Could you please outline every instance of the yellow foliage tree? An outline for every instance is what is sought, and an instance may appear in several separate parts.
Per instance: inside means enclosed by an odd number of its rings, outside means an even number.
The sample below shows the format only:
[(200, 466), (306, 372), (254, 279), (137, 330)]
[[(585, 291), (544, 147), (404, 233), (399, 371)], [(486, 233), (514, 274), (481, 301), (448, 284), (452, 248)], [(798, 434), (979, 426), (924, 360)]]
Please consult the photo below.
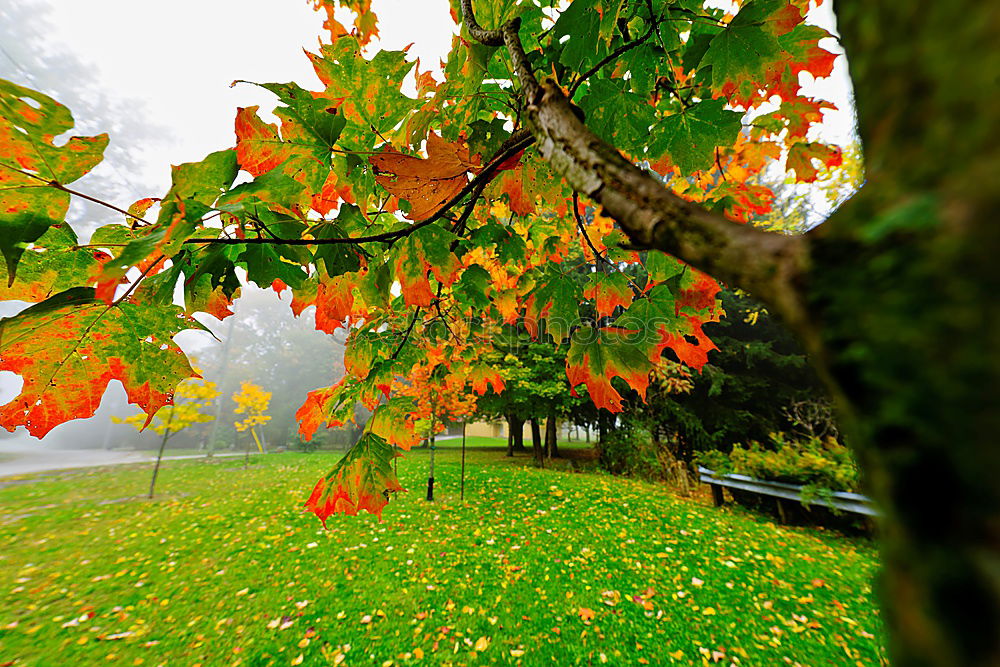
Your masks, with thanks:
[[(215, 383), (199, 377), (182, 382), (175, 391), (173, 404), (162, 407), (153, 416), (149, 426), (154, 432), (162, 436), (149, 490), (148, 497), (153, 498), (158, 473), (166, 443), (171, 436), (193, 424), (212, 421), (214, 417), (199, 410), (210, 406), (219, 393)], [(129, 424), (141, 432), (147, 425), (147, 418), (144, 412), (124, 418), (113, 416), (112, 422)]]
[[(193, 424), (213, 421), (213, 416), (200, 412), (201, 409), (208, 407), (219, 394), (216, 383), (202, 380), (190, 380), (179, 384), (174, 396), (174, 404), (165, 406), (156, 412), (149, 426), (155, 433), (168, 437)], [(141, 431), (145, 425), (147, 417), (144, 412), (124, 418), (112, 417), (114, 423), (126, 423)]]
[(241, 385), (241, 390), (233, 395), (233, 400), (236, 404), (235, 413), (246, 415), (244, 419), (235, 423), (235, 427), (238, 432), (244, 432), (249, 430), (259, 450), (263, 453), (263, 447), (257, 429), (271, 420), (271, 416), (265, 414), (268, 408), (272, 393), (263, 390), (260, 386), (252, 383), (244, 382)]

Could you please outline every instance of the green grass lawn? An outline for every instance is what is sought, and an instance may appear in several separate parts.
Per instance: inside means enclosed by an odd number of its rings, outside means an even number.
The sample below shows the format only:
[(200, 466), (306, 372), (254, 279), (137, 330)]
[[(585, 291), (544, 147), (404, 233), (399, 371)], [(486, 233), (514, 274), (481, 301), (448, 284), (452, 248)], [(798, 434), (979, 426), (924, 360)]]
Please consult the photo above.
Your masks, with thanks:
[(810, 529), (778, 527), (763, 518), (672, 497), (662, 487), (598, 475), (533, 469), (522, 454), (512, 466), (497, 449), (475, 448), (469, 452), (465, 504), (458, 500), (458, 449), (438, 450), (437, 502), (425, 502), (427, 451), (417, 451), (399, 461), (399, 477), (409, 490), (387, 506), (381, 524), (373, 517), (331, 517), (327, 531), (300, 507), (316, 478), (332, 466), (336, 453), (257, 456), (247, 471), (238, 460), (169, 462), (162, 470), (157, 501), (137, 499), (148, 483), (148, 466), (83, 470), (0, 487), (0, 665), (374, 665), (635, 664), (872, 665), (885, 660), (880, 622), (870, 594), (876, 556), (870, 544)]

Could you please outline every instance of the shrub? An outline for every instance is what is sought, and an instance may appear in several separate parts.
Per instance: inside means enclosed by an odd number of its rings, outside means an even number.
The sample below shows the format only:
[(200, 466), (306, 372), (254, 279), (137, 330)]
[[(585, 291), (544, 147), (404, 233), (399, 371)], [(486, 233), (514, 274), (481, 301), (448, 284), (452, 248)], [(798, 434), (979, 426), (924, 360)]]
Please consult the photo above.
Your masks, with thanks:
[(771, 434), (770, 446), (765, 447), (756, 442), (735, 446), (729, 455), (716, 451), (699, 454), (699, 463), (717, 472), (724, 473), (737, 473), (760, 479), (789, 483), (831, 491), (859, 491), (858, 469), (848, 448), (833, 437), (820, 438), (814, 436), (797, 439), (790, 439), (782, 433)]
[(599, 446), (599, 465), (605, 470), (614, 474), (640, 478), (649, 481), (659, 481), (666, 482), (676, 490), (686, 495), (692, 491), (694, 479), (688, 465), (678, 459), (675, 453), (677, 442), (655, 439), (647, 428), (627, 424), (622, 427), (609, 432)]

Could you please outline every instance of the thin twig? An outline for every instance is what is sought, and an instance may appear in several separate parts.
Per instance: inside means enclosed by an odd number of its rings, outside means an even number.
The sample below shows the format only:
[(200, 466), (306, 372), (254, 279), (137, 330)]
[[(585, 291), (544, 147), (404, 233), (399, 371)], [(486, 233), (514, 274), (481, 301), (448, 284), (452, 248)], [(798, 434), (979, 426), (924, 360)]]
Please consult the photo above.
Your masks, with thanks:
[(625, 276), (634, 292), (641, 294), (642, 290), (636, 282), (615, 263), (603, 255), (598, 251), (590, 238), (582, 219), (578, 211), (579, 202), (578, 195), (574, 190), (573, 195), (573, 214), (580, 232), (594, 255), (596, 263), (603, 261), (609, 267)]
[(36, 179), (42, 184), (92, 202), (120, 213), (132, 219), (142, 222), (146, 225), (150, 225), (151, 223), (114, 205), (73, 189), (69, 188), (53, 179), (47, 179), (40, 176), (5, 163), (0, 162), (0, 165), (26, 176)]
[(403, 338), (389, 359), (395, 360), (408, 339), (422, 308), (418, 306), (415, 311), (408, 327), (404, 333)]
[(644, 35), (632, 41), (626, 43), (620, 46), (605, 57), (588, 70), (579, 76), (572, 84), (567, 94), (568, 99), (572, 100), (580, 85), (603, 68), (604, 66), (645, 42), (655, 31), (659, 23), (659, 19), (654, 21), (651, 16), (651, 22), (650, 26)]
[(375, 242), (391, 243), (411, 234), (443, 217), (456, 204), (472, 192), (485, 188), (498, 170), (499, 166), (509, 158), (534, 143), (534, 137), (528, 133), (524, 133), (499, 153), (458, 193), (429, 218), (404, 228), (367, 236), (320, 239), (288, 239), (282, 238), (268, 239), (264, 238), (248, 239), (192, 238), (183, 241), (187, 244), (241, 244), (310, 245), (355, 244)]

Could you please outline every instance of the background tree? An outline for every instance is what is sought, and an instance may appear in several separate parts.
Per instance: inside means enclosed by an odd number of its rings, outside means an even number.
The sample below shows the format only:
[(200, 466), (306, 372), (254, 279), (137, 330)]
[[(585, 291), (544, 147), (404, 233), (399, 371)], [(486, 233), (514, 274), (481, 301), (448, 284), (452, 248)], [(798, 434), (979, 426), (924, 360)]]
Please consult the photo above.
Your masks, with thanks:
[[(495, 343), (494, 350), (487, 355), (488, 362), (498, 368), (504, 385), (503, 392), (483, 396), (478, 402), (478, 414), (485, 418), (500, 418), (506, 420), (508, 432), (508, 456), (512, 456), (515, 449), (523, 449), (523, 428), (526, 421), (553, 418), (565, 415), (583, 400), (571, 395), (571, 389), (565, 375), (565, 348), (544, 342), (534, 342), (524, 333), (511, 332), (507, 337)], [(533, 428), (533, 453), (539, 463), (544, 453), (550, 456), (557, 455), (556, 451), (534, 437), (538, 428)]]
[[(298, 317), (288, 317), (291, 296), (286, 288), (279, 294), (273, 290), (248, 286), (241, 289), (231, 309), (233, 314), (220, 322), (214, 318), (206, 320), (208, 328), (224, 343), (218, 346), (206, 336), (198, 354), (207, 376), (218, 384), (225, 400), (220, 399), (217, 408), (220, 415), (217, 432), (233, 433), (234, 417), (227, 399), (245, 382), (254, 383), (270, 388), (272, 395), (269, 410), (272, 420), (256, 431), (270, 443), (279, 444), (294, 441), (298, 426), (294, 416), (309, 390), (340, 379), (344, 375), (343, 354), (343, 332), (331, 336), (315, 328), (315, 307), (303, 307)], [(332, 432), (323, 439), (345, 445), (346, 433)], [(361, 422), (367, 416), (367, 412), (360, 414)]]
[(708, 354), (708, 361), (700, 373), (692, 373), (682, 365), (672, 364), (653, 380), (645, 401), (635, 396), (624, 414), (626, 421), (636, 421), (649, 430), (655, 439), (673, 443), (672, 455), (689, 466), (696, 452), (710, 450), (729, 451), (735, 443), (767, 440), (769, 433), (787, 431), (794, 427), (787, 413), (795, 406), (810, 400), (824, 400), (824, 389), (807, 362), (804, 352), (791, 335), (771, 317), (763, 307), (744, 294), (723, 289), (721, 304), (727, 315), (718, 322), (706, 324), (704, 330), (718, 348)]
[(149, 427), (157, 434), (161, 436), (160, 444), (152, 473), (148, 497), (153, 498), (159, 469), (167, 442), (172, 436), (194, 424), (212, 421), (213, 417), (200, 411), (210, 406), (219, 393), (215, 383), (201, 379), (192, 379), (179, 384), (174, 395), (174, 402), (161, 408), (152, 417), (141, 413), (124, 418), (112, 417), (115, 422), (129, 424), (139, 431)]
[[(249, 431), (252, 438), (261, 453), (265, 451), (262, 437), (258, 435), (258, 431), (271, 420), (271, 416), (266, 414), (272, 394), (256, 384), (243, 382), (240, 391), (234, 394), (232, 398), (235, 404), (234, 414), (246, 416), (234, 424), (238, 433)], [(245, 464), (249, 456), (250, 447), (248, 442)]]
[(425, 438), (430, 451), (426, 500), (434, 501), (434, 474), (436, 443), (436, 435), (446, 429), (448, 423), (463, 421), (463, 434), (465, 420), (476, 412), (477, 397), (467, 389), (465, 377), (441, 373), (444, 367), (427, 364), (414, 368), (406, 383), (397, 383), (397, 394), (412, 398), (414, 405), (411, 415), (418, 423), (418, 429)]

